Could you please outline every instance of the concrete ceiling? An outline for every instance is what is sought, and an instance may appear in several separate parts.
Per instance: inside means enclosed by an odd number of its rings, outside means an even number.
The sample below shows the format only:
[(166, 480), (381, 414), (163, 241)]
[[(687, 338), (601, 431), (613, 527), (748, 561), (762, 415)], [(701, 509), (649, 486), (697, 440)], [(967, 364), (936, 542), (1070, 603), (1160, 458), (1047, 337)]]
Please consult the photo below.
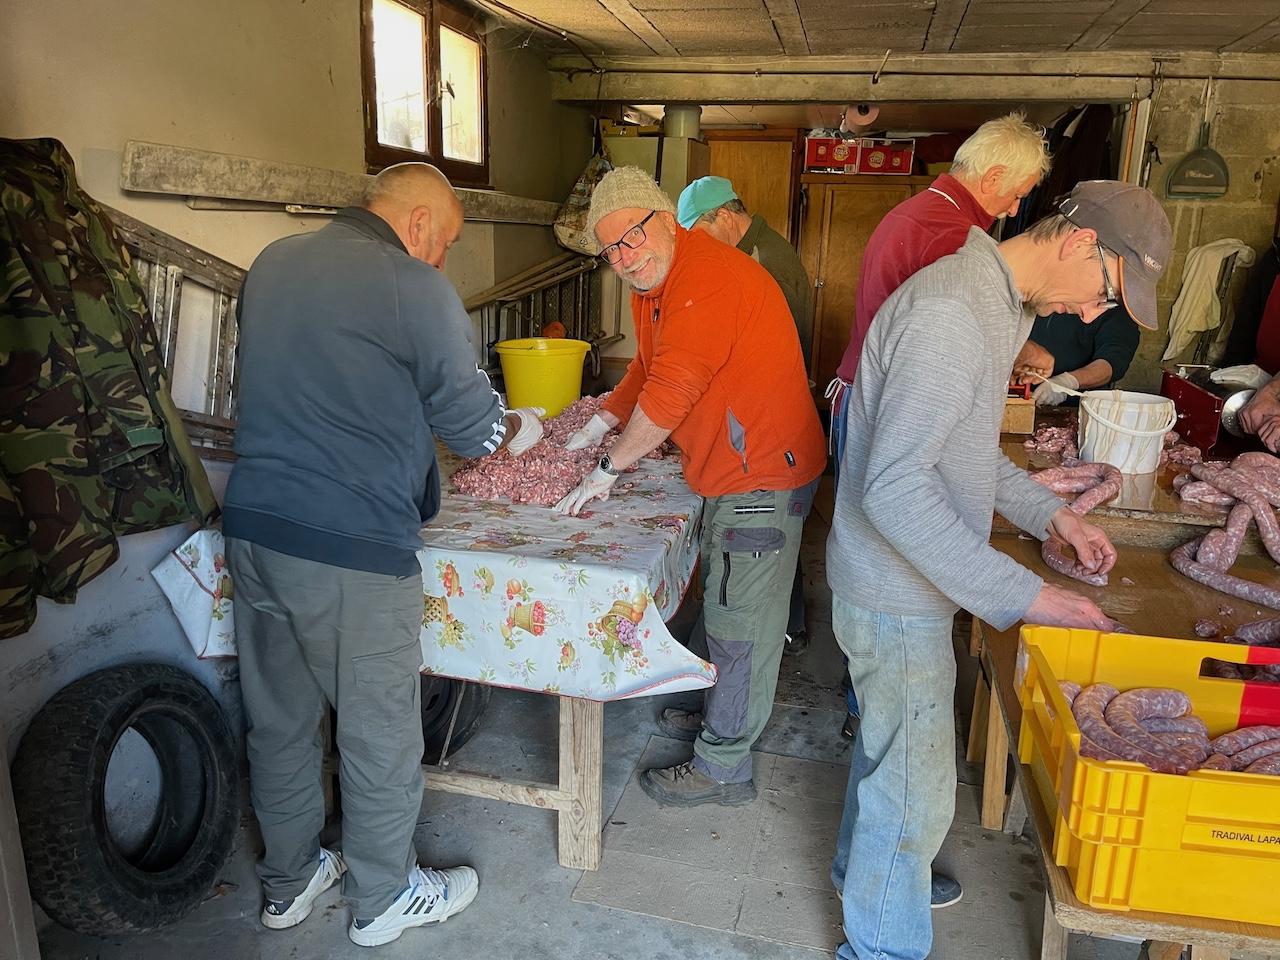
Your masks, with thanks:
[(475, 0), (501, 18), (527, 26), (534, 21), (547, 32), (560, 35), (556, 50), (594, 55), (688, 57), (729, 55), (780, 56), (839, 56), (880, 53), (985, 53), (1109, 51), (1185, 51), (1280, 53), (1280, 0), (500, 0)]

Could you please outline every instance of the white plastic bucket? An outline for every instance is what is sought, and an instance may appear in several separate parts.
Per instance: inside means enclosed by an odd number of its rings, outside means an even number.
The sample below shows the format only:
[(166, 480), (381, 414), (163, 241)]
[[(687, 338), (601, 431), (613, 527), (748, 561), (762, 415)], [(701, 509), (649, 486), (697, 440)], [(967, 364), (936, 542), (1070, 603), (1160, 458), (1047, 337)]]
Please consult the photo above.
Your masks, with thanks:
[(1174, 403), (1166, 397), (1127, 391), (1087, 391), (1080, 401), (1078, 444), (1081, 459), (1088, 462), (1107, 462), (1126, 474), (1142, 474), (1154, 472), (1158, 468), (1164, 435), (1173, 427), (1176, 417)]

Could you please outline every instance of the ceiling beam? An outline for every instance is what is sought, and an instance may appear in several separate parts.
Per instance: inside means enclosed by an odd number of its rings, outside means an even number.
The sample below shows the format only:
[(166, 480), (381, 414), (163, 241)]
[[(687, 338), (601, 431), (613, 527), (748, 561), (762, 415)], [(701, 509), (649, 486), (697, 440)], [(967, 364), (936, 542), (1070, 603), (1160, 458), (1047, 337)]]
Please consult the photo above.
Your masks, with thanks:
[(970, 0), (935, 0), (934, 7), (927, 32), (924, 48), (925, 53), (941, 53), (950, 51), (955, 40), (968, 9)]
[(789, 57), (765, 61), (752, 57), (598, 59), (598, 72), (580, 57), (561, 56), (550, 59), (553, 97), (564, 102), (744, 104), (903, 101), (1047, 101), (1118, 102), (1148, 96), (1157, 70), (1165, 79), (1243, 79), (1280, 81), (1280, 57), (1259, 53), (1193, 53), (1174, 55), (1112, 52), (1030, 54), (929, 54), (883, 57)]
[(990, 76), (934, 74), (916, 75), (891, 74), (874, 81), (874, 67), (865, 72), (732, 73), (607, 71), (599, 76), (588, 72), (552, 74), (552, 95), (562, 102), (581, 102), (737, 104), (815, 102), (847, 103), (885, 101), (908, 102), (962, 100), (1116, 102), (1149, 96), (1153, 81), (1144, 77), (1083, 77), (1075, 75), (1001, 77), (997, 85)]
[(612, 15), (635, 36), (658, 55), (677, 56), (681, 53), (629, 0), (598, 0), (601, 6)]
[(1254, 30), (1225, 45), (1220, 49), (1226, 52), (1241, 51), (1247, 51), (1280, 35), (1280, 17), (1276, 17)]
[(1114, 0), (1111, 7), (1097, 18), (1093, 22), (1068, 48), (1072, 50), (1098, 50), (1136, 14), (1149, 4), (1149, 0)]
[(811, 54), (811, 50), (802, 19), (797, 6), (797, 0), (763, 0), (785, 54), (794, 56)]

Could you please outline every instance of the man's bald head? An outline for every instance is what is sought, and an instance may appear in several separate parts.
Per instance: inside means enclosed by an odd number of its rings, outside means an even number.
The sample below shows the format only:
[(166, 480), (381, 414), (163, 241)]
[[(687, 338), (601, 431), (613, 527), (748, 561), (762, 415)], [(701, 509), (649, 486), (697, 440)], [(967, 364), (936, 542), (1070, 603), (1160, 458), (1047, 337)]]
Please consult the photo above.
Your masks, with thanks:
[(445, 175), (432, 165), (418, 162), (407, 162), (388, 167), (375, 176), (366, 189), (363, 206), (389, 224), (413, 257), (441, 269), (448, 249), (457, 239), (461, 231), (463, 219), (462, 205)]

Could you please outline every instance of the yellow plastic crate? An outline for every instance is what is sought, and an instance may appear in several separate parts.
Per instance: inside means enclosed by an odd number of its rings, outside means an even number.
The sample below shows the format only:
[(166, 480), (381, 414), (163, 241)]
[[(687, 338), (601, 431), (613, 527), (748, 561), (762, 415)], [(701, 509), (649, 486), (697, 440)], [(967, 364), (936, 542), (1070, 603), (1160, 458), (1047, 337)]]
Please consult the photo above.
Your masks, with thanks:
[(1123, 690), (1146, 685), (1184, 690), (1213, 735), (1254, 724), (1280, 724), (1280, 685), (1251, 683), (1199, 676), (1204, 659), (1256, 664), (1280, 662), (1280, 651), (1229, 644), (1041, 627), (1023, 627), (1016, 682), (1023, 711), (1018, 752), (1055, 823), (1054, 852), (1056, 862), (1067, 869), (1078, 898), (1092, 907), (1119, 910), (1136, 909), (1280, 925), (1280, 777), (1217, 771), (1197, 771), (1185, 776), (1158, 774), (1137, 763), (1096, 760), (1080, 756), (1080, 733), (1058, 684), (1065, 679), (1085, 685), (1105, 681)]

